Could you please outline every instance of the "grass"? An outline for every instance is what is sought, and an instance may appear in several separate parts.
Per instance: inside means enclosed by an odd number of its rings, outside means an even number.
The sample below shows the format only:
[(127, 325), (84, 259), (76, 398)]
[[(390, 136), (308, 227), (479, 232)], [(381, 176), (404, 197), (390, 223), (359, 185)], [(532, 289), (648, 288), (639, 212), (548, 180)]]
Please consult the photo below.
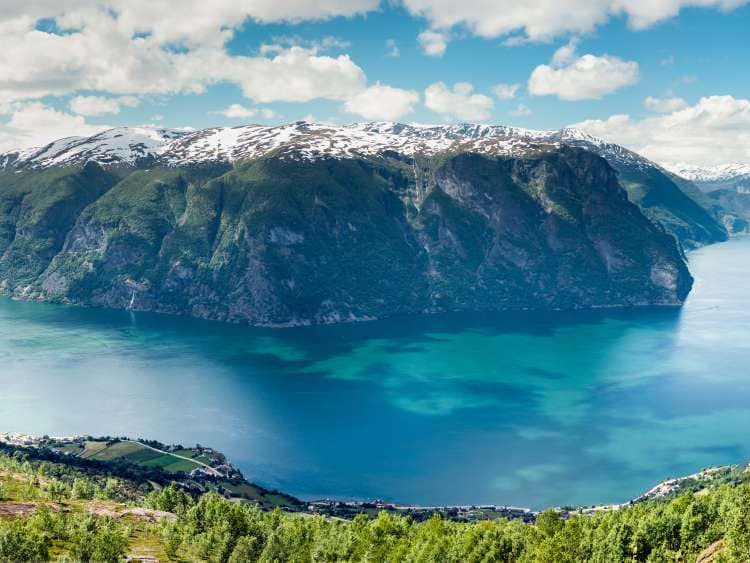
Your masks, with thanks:
[[(177, 455), (194, 458), (195, 462), (183, 459), (167, 454), (162, 454), (136, 442), (120, 441), (109, 445), (102, 441), (88, 441), (80, 457), (93, 460), (109, 462), (114, 461), (123, 461), (148, 468), (158, 468), (171, 473), (188, 472), (201, 466), (199, 462), (209, 464), (211, 460), (195, 451), (183, 449), (175, 452)], [(75, 453), (75, 448), (69, 446), (68, 450)], [(62, 447), (59, 451), (63, 451)]]
[(118, 442), (108, 446), (105, 443), (105, 447), (89, 457), (90, 459), (94, 459), (102, 461), (111, 461), (120, 458), (130, 457), (134, 454), (138, 454), (144, 450), (150, 452), (150, 450), (138, 444), (127, 442)]
[[(11, 472), (0, 472), (0, 484), (5, 493), (0, 504), (26, 503), (31, 501), (41, 506), (45, 505), (51, 507), (56, 514), (86, 514), (92, 506), (103, 503), (98, 500), (58, 499), (53, 502), (45, 498), (39, 482), (33, 482), (27, 474)], [(138, 556), (147, 556), (162, 561), (168, 560), (158, 526), (130, 515), (126, 515), (118, 519), (126, 525), (129, 532), (129, 544), (126, 552), (134, 558)], [(68, 542), (58, 539), (54, 539), (50, 551), (50, 560), (67, 559), (70, 555), (70, 546)], [(105, 501), (117, 511), (126, 507), (123, 504)], [(106, 444), (103, 442), (93, 442), (93, 444)]]
[(181, 472), (189, 472), (201, 466), (197, 463), (186, 460), (179, 459), (169, 455), (162, 455), (148, 461), (139, 464), (148, 467), (157, 467), (172, 473)]
[(85, 444), (85, 448), (82, 454), (80, 454), (80, 457), (87, 459), (92, 457), (106, 448), (107, 446), (106, 442), (92, 441), (86, 441)]

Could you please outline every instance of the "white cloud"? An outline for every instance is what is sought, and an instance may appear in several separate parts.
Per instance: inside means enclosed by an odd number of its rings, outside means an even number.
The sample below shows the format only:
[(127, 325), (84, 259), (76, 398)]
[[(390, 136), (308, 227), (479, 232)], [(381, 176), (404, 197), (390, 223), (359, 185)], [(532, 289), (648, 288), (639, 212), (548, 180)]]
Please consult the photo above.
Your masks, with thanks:
[(425, 105), (433, 111), (459, 120), (470, 121), (482, 121), (487, 119), (491, 114), (494, 104), (490, 97), (480, 94), (473, 94), (473, 84), (464, 82), (456, 83), (451, 90), (442, 82), (438, 82), (429, 86), (425, 91)]
[(674, 64), (675, 62), (675, 58), (672, 54), (668, 56), (661, 59), (660, 64), (663, 66), (670, 66)]
[(385, 44), (387, 52), (387, 56), (393, 58), (400, 58), (400, 49), (397, 43), (394, 39), (387, 39)]
[(574, 40), (555, 51), (550, 65), (539, 65), (533, 71), (528, 82), (529, 93), (533, 95), (556, 95), (561, 99), (570, 101), (590, 99), (598, 99), (619, 89), (636, 83), (639, 78), (639, 66), (637, 62), (624, 60), (608, 55), (597, 56), (588, 54), (578, 57), (575, 52), (576, 41)]
[[(96, 2), (73, 0), (63, 3), (47, 0), (31, 3), (19, 0), (4, 0), (0, 22), (0, 104), (52, 95), (64, 95), (83, 90), (106, 92), (114, 95), (196, 93), (217, 82), (235, 82), (254, 101), (305, 101), (316, 98), (345, 100), (365, 86), (364, 72), (346, 55), (324, 56), (320, 51), (337, 46), (326, 40), (307, 47), (289, 45), (259, 56), (231, 56), (225, 47), (237, 27), (248, 17), (261, 21), (296, 21), (357, 14), (377, 7), (378, 0), (321, 0), (317, 2), (254, 0), (250, 2), (185, 0), (176, 11), (173, 3), (156, 0), (103, 0)], [(54, 20), (54, 32), (41, 31), (35, 27), (39, 19)]]
[(274, 38), (272, 43), (266, 43), (262, 44), (259, 50), (260, 54), (266, 56), (270, 56), (285, 52), (292, 47), (301, 47), (314, 54), (319, 54), (331, 51), (342, 51), (352, 46), (349, 42), (334, 36), (326, 36), (321, 39), (305, 40), (297, 36), (278, 36)]
[(417, 92), (395, 88), (378, 83), (357, 94), (345, 102), (344, 109), (349, 113), (356, 114), (368, 120), (379, 120), (394, 121), (413, 111), (413, 105), (419, 102), (419, 96)]
[(574, 61), (576, 57), (576, 52), (579, 41), (579, 38), (572, 38), (568, 43), (557, 49), (553, 55), (550, 64), (554, 67), (560, 67), (568, 64)]
[(687, 102), (683, 99), (678, 97), (660, 98), (649, 96), (644, 101), (644, 107), (652, 111), (659, 113), (670, 113), (682, 109), (687, 106)]
[(497, 84), (491, 88), (492, 93), (500, 100), (509, 100), (515, 98), (515, 97), (521, 86), (520, 84), (504, 84), (500, 83), (502, 84)]
[(425, 55), (436, 57), (440, 57), (446, 52), (449, 36), (444, 32), (432, 30), (427, 30), (420, 33), (418, 37), (418, 41)]
[(248, 118), (256, 115), (258, 110), (251, 108), (247, 108), (238, 103), (234, 103), (229, 106), (223, 110), (212, 112), (221, 115), (230, 119), (239, 119)]
[(16, 104), (8, 122), (0, 127), (0, 150), (8, 150), (43, 145), (60, 138), (71, 136), (90, 136), (112, 127), (107, 125), (94, 125), (88, 124), (83, 116), (62, 112), (38, 102)]
[(528, 116), (532, 114), (532, 110), (524, 104), (521, 103), (513, 110), (510, 113), (511, 116), (518, 117)]
[(717, 8), (727, 10), (746, 4), (748, 0), (528, 0), (521, 2), (517, 0), (475, 0), (468, 2), (457, 2), (453, 0), (401, 0), (409, 12), (426, 19), (432, 29), (446, 31), (458, 25), (481, 37), (491, 38), (520, 33), (531, 40), (540, 41), (571, 33), (576, 34), (590, 32), (613, 17), (625, 15), (632, 29), (642, 29), (675, 16), (685, 7), (693, 6)]
[(294, 102), (304, 102), (319, 98), (344, 101), (365, 88), (366, 78), (364, 72), (345, 53), (336, 57), (318, 56), (305, 48), (292, 47), (272, 58), (260, 57), (231, 57), (225, 56), (216, 61), (219, 75), (223, 80), (231, 80), (239, 85), (245, 96), (257, 102), (268, 103), (277, 101)]
[(633, 119), (628, 115), (614, 115), (605, 120), (589, 120), (572, 125), (591, 134), (628, 147), (657, 162), (667, 165), (680, 162), (704, 166), (735, 162), (750, 162), (750, 100), (735, 98), (731, 96), (712, 96), (701, 98), (697, 104), (665, 115), (653, 116), (640, 120)]
[(131, 107), (135, 107), (139, 104), (139, 100), (133, 96), (124, 96), (117, 98), (110, 98), (98, 96), (77, 96), (70, 101), (69, 106), (72, 112), (84, 116), (98, 116), (106, 114), (119, 114), (120, 110), (122, 106)]
[(303, 21), (323, 20), (339, 16), (350, 17), (378, 9), (379, 0), (268, 0), (211, 0), (180, 0), (178, 10), (172, 0), (67, 0), (63, 2), (56, 0), (3, 0), (3, 12), (0, 16), (0, 22), (9, 22), (11, 27), (24, 26), (28, 21), (54, 17), (64, 29), (76, 29), (88, 26), (97, 19), (106, 19), (116, 15), (119, 30), (147, 36), (161, 44), (181, 42), (192, 45), (211, 43), (223, 45), (228, 35), (248, 19), (263, 23), (284, 22), (297, 23)]
[(237, 103), (235, 103), (222, 110), (210, 112), (208, 113), (221, 115), (230, 119), (247, 119), (259, 115), (266, 119), (271, 119), (276, 115), (273, 110), (265, 108), (249, 108)]
[(613, 11), (627, 14), (630, 26), (634, 29), (644, 29), (654, 24), (676, 16), (684, 7), (711, 7), (726, 11), (734, 9), (747, 3), (747, 0), (613, 0)]

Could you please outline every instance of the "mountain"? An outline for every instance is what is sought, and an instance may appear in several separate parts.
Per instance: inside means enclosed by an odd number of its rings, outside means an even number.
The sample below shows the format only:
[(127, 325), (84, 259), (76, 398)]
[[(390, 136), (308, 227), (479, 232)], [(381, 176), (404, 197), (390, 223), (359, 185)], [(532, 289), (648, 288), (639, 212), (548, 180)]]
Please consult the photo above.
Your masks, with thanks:
[(750, 232), (750, 165), (737, 163), (708, 167), (701, 167), (685, 165), (675, 165), (670, 167), (673, 173), (688, 180), (698, 187), (705, 195), (703, 196), (709, 203), (715, 215), (720, 219), (729, 233), (745, 233)]
[(442, 153), (469, 152), (496, 156), (521, 155), (541, 143), (553, 146), (573, 146), (582, 148), (603, 157), (616, 171), (631, 200), (650, 218), (671, 233), (688, 249), (726, 239), (727, 233), (710, 209), (696, 200), (696, 188), (677, 182), (661, 167), (639, 155), (620, 146), (602, 141), (577, 130), (568, 128), (555, 131), (538, 131), (513, 127), (466, 124), (443, 126), (408, 125), (390, 122), (355, 124), (341, 127), (301, 122), (271, 127), (255, 125), (204, 129), (197, 131), (139, 128), (114, 129), (89, 138), (66, 138), (41, 148), (0, 154), (0, 168), (33, 169), (80, 164), (93, 160), (107, 166), (148, 166), (154, 164), (166, 166), (184, 166), (215, 162), (230, 164), (276, 152), (292, 151), (304, 158), (312, 160), (323, 157), (344, 158), (381, 156), (391, 152), (410, 157), (433, 158)]
[(371, 124), (339, 128), (299, 123), (275, 128), (253, 126), (192, 132), (111, 130), (90, 139), (67, 139), (33, 151), (17, 152), (0, 176), (0, 291), (21, 298), (165, 312), (260, 325), (292, 325), (366, 319), (406, 313), (464, 310), (541, 309), (680, 304), (693, 284), (677, 242), (629, 200), (609, 162), (592, 151), (544, 134), (487, 126), (417, 127), (392, 124)]
[(750, 192), (750, 164), (736, 163), (731, 163), (715, 166), (705, 167), (683, 164), (675, 164), (668, 167), (670, 171), (679, 176), (691, 181), (704, 191), (709, 192), (720, 189), (731, 189), (741, 192)]

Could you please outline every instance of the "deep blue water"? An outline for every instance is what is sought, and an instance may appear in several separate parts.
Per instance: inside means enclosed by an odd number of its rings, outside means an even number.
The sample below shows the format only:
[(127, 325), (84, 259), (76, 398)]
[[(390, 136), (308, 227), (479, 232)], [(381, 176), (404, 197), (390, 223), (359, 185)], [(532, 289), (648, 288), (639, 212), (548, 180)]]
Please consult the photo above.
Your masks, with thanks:
[(750, 299), (749, 288), (750, 238), (704, 248), (689, 257), (697, 285), (683, 309), (551, 313), (439, 315), (360, 324), (294, 329), (256, 329), (147, 314), (98, 310), (0, 300), (0, 431), (64, 434), (74, 433), (140, 436), (184, 444), (201, 443), (222, 449), (251, 479), (303, 496), (377, 497), (415, 503), (510, 503), (534, 507), (620, 501), (633, 497), (665, 477), (692, 472), (704, 466), (750, 460)]

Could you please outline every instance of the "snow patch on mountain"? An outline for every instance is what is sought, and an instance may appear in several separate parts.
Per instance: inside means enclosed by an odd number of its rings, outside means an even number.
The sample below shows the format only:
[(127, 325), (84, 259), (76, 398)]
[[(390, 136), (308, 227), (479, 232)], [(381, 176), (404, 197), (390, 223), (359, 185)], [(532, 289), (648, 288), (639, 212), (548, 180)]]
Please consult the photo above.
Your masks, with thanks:
[(132, 165), (143, 159), (157, 158), (160, 151), (170, 142), (187, 133), (182, 130), (166, 129), (147, 127), (124, 127), (107, 130), (91, 137), (69, 137), (54, 141), (43, 147), (35, 147), (11, 152), (0, 155), (0, 168), (12, 166), (45, 167), (70, 165), (93, 161), (104, 165), (125, 164)]
[(697, 166), (684, 163), (674, 163), (664, 166), (670, 171), (686, 179), (697, 182), (730, 182), (736, 179), (745, 179), (750, 178), (750, 164), (738, 163), (731, 163), (706, 167)]
[(277, 126), (248, 125), (244, 126), (211, 128), (190, 132), (181, 130), (140, 127), (112, 129), (91, 137), (70, 137), (56, 141), (44, 147), (15, 151), (0, 155), (0, 168), (34, 168), (78, 164), (93, 160), (104, 165), (133, 165), (147, 160), (174, 166), (211, 162), (236, 162), (260, 157), (274, 151), (282, 157), (304, 159), (369, 157), (395, 153), (409, 157), (420, 156), (428, 157), (444, 152), (471, 152), (500, 156), (520, 156), (550, 150), (564, 145), (581, 147), (620, 164), (647, 168), (656, 165), (632, 151), (591, 136), (577, 129), (535, 130), (495, 125), (461, 124), (437, 126), (388, 122), (365, 123), (337, 126), (301, 121)]

